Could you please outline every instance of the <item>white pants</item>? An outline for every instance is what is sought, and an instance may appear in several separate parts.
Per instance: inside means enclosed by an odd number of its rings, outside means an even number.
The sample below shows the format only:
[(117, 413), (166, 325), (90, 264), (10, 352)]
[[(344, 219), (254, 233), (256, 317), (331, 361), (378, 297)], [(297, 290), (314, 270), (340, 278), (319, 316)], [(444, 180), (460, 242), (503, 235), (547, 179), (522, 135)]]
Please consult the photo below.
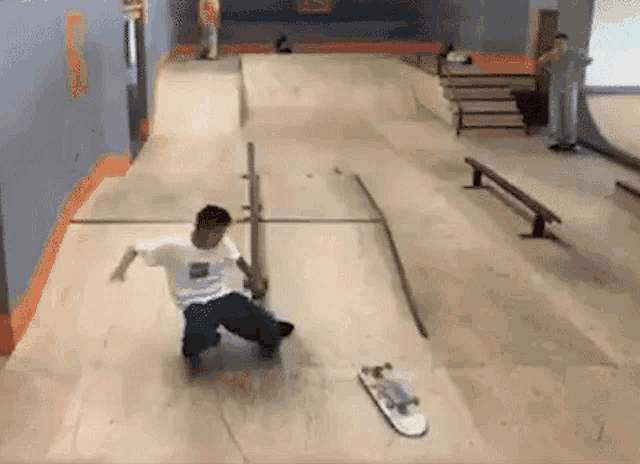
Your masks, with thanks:
[(565, 145), (577, 144), (578, 135), (577, 132), (577, 123), (578, 119), (577, 110), (577, 99), (578, 95), (576, 82), (568, 89), (561, 89), (555, 88), (552, 84), (549, 94), (549, 119), (550, 135), (558, 144)]

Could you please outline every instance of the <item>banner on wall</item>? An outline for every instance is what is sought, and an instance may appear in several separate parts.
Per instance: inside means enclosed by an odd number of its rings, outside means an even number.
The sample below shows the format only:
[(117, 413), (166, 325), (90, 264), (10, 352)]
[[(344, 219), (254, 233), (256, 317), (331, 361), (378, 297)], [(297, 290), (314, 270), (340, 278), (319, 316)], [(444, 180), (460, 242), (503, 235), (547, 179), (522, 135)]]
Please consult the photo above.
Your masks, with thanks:
[(89, 81), (89, 75), (88, 64), (84, 54), (84, 48), (86, 41), (86, 15), (81, 11), (77, 10), (67, 11), (65, 19), (64, 38), (64, 45), (66, 65), (66, 81), (68, 93), (71, 101), (77, 101), (88, 95)]

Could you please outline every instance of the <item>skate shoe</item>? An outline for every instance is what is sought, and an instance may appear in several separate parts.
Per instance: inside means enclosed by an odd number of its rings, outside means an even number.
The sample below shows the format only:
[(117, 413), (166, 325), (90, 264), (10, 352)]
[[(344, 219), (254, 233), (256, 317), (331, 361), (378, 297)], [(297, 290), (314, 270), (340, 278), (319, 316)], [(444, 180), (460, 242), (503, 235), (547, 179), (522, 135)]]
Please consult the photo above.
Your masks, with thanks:
[(286, 322), (279, 321), (280, 340), (277, 344), (273, 345), (260, 345), (260, 356), (265, 359), (271, 359), (275, 358), (279, 348), (281, 340), (287, 337), (291, 334), (294, 329), (294, 325), (290, 323)]
[(278, 322), (280, 330), (280, 336), (281, 338), (285, 338), (289, 336), (292, 332), (294, 329), (294, 325), (288, 322), (284, 322), (280, 321), (281, 322)]
[(260, 357), (264, 359), (274, 359), (276, 356), (278, 351), (279, 345), (279, 344), (275, 345), (260, 345)]
[(191, 378), (201, 372), (203, 368), (202, 362), (199, 355), (189, 357), (183, 357), (186, 372), (188, 377)]

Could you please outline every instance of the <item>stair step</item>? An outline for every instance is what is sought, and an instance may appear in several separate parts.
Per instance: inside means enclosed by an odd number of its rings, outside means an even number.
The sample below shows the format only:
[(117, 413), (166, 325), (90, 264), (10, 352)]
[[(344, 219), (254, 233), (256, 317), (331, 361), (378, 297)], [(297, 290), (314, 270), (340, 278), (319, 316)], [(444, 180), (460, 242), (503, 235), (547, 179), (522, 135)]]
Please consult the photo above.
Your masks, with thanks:
[(472, 114), (463, 114), (462, 122), (465, 127), (471, 127), (490, 126), (501, 127), (510, 126), (524, 127), (521, 114), (483, 115), (470, 113)]
[(535, 89), (536, 81), (534, 77), (498, 77), (488, 76), (451, 77), (441, 76), (441, 85), (448, 87), (487, 86), (492, 85), (506, 85), (511, 87), (516, 86), (519, 88), (526, 89), (531, 88), (531, 90)]
[(450, 100), (457, 100), (461, 99), (466, 100), (481, 100), (504, 99), (516, 100), (511, 93), (512, 89), (511, 87), (499, 88), (471, 88), (449, 87), (444, 89), (444, 97)]
[(499, 112), (520, 113), (515, 100), (507, 101), (488, 101), (476, 100), (474, 101), (461, 101), (457, 103), (462, 109), (465, 114), (477, 112), (489, 112), (494, 111)]

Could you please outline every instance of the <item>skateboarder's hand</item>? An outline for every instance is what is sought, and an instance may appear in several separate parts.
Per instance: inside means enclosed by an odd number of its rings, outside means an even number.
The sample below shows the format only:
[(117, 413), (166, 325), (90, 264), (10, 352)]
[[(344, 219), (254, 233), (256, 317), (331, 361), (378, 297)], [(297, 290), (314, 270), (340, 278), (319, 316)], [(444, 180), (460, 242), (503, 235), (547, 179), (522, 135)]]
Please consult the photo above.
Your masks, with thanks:
[(256, 298), (260, 299), (264, 297), (266, 293), (268, 287), (268, 283), (267, 279), (262, 279), (262, 285), (259, 286), (252, 282), (251, 289), (254, 298)]
[(119, 281), (120, 282), (124, 282), (125, 280), (125, 275), (123, 271), (119, 269), (116, 269), (112, 274), (110, 278), (110, 282), (115, 282)]

